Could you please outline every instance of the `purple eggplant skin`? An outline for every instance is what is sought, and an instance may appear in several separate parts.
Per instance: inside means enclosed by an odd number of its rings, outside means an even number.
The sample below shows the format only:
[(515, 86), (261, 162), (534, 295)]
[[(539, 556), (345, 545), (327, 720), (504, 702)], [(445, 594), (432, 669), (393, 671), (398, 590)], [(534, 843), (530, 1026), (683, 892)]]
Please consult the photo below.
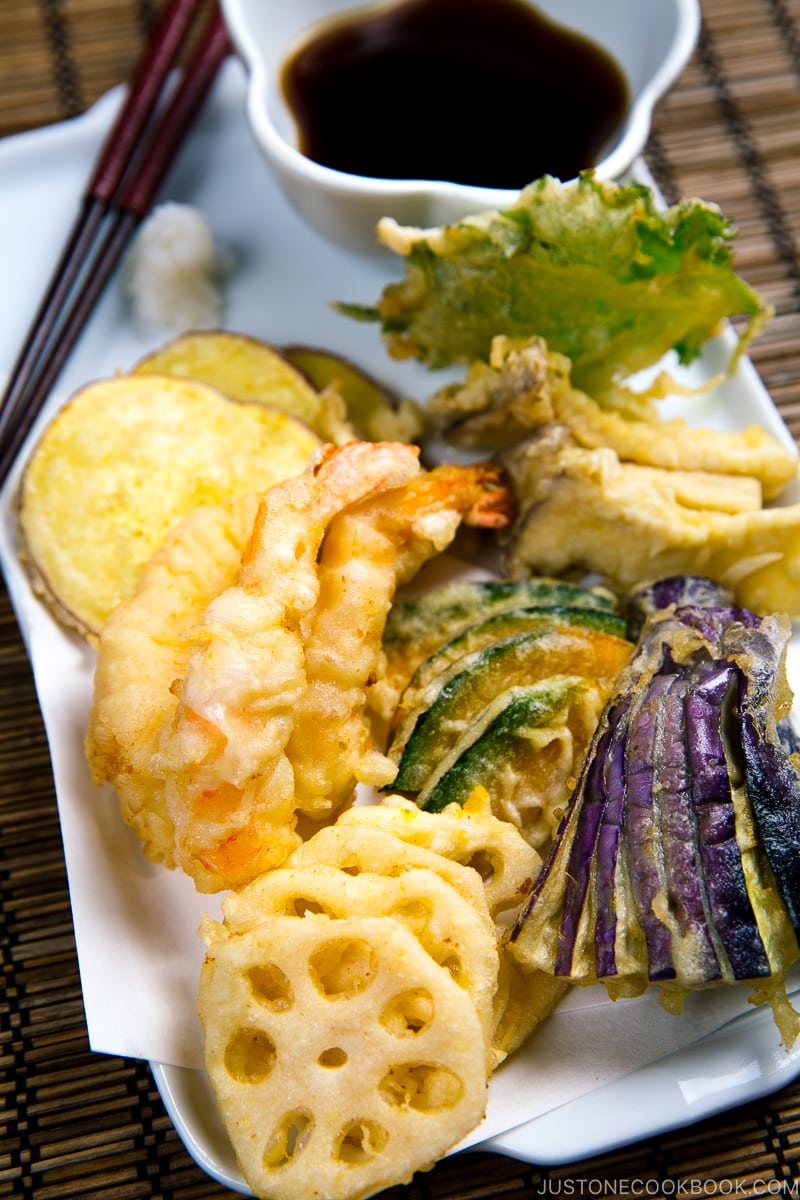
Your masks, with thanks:
[(730, 629), (725, 640), (728, 653), (735, 658), (739, 670), (738, 731), (744, 761), (745, 785), (757, 831), (796, 936), (800, 941), (800, 770), (797, 759), (786, 753), (777, 730), (775, 715), (781, 696), (784, 656), (790, 633), (789, 622), (767, 616), (754, 628), (738, 624)]
[(680, 575), (668, 577), (645, 584), (635, 590), (629, 598), (627, 607), (628, 637), (635, 642), (641, 634), (646, 618), (654, 613), (670, 607), (696, 606), (701, 607), (730, 607), (733, 603), (733, 592), (705, 576)]
[[(590, 868), (584, 869), (585, 855), (593, 850), (599, 829), (597, 821), (605, 816), (602, 839), (619, 850), (621, 834), (613, 828), (624, 820), (615, 806), (606, 814), (604, 799), (594, 795), (590, 818), (581, 814), (591, 770), (594, 792), (603, 794), (607, 783), (601, 777), (606, 749), (611, 740), (609, 727), (613, 714), (636, 698), (637, 711), (641, 706), (649, 680), (670, 668), (669, 648), (676, 635), (693, 648), (703, 646), (702, 635), (696, 635), (673, 617), (653, 624), (648, 636), (642, 639), (618, 678), (616, 693), (606, 705), (586, 754), (582, 770), (549, 854), (510, 935), (511, 942), (530, 941), (553, 933), (554, 907), (560, 905), (557, 949), (558, 973), (569, 975), (581, 908), (586, 898)], [(614, 895), (609, 890), (617, 872), (609, 865), (609, 872), (595, 889), (600, 924), (603, 970), (611, 975), (616, 932)], [(658, 976), (664, 979), (674, 978), (670, 955), (669, 930), (650, 913), (651, 940), (657, 946)], [(641, 790), (652, 798), (651, 747), (637, 758), (648, 777)], [(613, 805), (628, 802), (617, 787)], [(581, 834), (579, 849), (573, 849), (579, 826)], [(626, 793), (630, 783), (627, 776), (621, 782)], [(647, 725), (651, 707), (640, 719)], [(656, 877), (654, 896), (662, 880)], [(555, 970), (555, 963), (546, 968)]]
[(537, 966), (563, 976), (585, 974), (593, 950), (596, 979), (617, 975), (618, 911), (631, 915), (646, 943), (645, 967), (651, 983), (710, 983), (724, 978), (753, 979), (769, 976), (771, 969), (749, 897), (738, 840), (734, 798), (743, 778), (758, 836), (798, 940), (800, 927), (800, 743), (786, 719), (775, 723), (788, 698), (783, 661), (790, 630), (783, 618), (764, 617), (727, 605), (720, 591), (680, 578), (652, 595), (687, 601), (646, 613), (641, 637), (600, 720), (553, 847), (510, 937)]
[(654, 811), (655, 781), (654, 763), (656, 759), (660, 706), (674, 676), (660, 673), (652, 678), (647, 689), (647, 695), (630, 727), (628, 738), (626, 780), (627, 799), (625, 817), (627, 850), (634, 908), (646, 940), (650, 979), (654, 982), (673, 980), (676, 976), (672, 955), (669, 928), (654, 914), (652, 906), (657, 897), (665, 892), (665, 873), (658, 828), (658, 813)]
[[(536, 965), (568, 976), (572, 961), (580, 911), (585, 898), (589, 880), (588, 870), (578, 870), (577, 864), (584, 854), (592, 851), (597, 827), (595, 820), (603, 814), (603, 800), (596, 800), (589, 823), (583, 816), (582, 809), (590, 772), (594, 772), (592, 786), (601, 789), (604, 783), (600, 777), (606, 747), (610, 739), (609, 727), (612, 720), (616, 720), (617, 705), (627, 706), (632, 695), (638, 694), (637, 680), (660, 669), (664, 661), (664, 647), (656, 641), (640, 647), (618, 677), (616, 694), (607, 702), (586, 752), (578, 781), (572, 792), (549, 853), (509, 936), (509, 942), (541, 940), (545, 925), (550, 933), (555, 906), (560, 908), (557, 947), (551, 964), (546, 967), (540, 959)], [(576, 851), (576, 861), (572, 861), (574, 840), (579, 826), (581, 830), (581, 852)], [(566, 888), (572, 889), (567, 901)], [(567, 907), (571, 914), (564, 920)]]
[[(679, 977), (697, 985), (719, 981), (723, 973), (712, 932), (711, 913), (701, 866), (695, 811), (692, 805), (686, 711), (688, 684), (684, 673), (674, 678), (662, 699), (654, 771), (658, 793), (656, 800), (667, 890), (667, 900), (671, 916), (681, 935), (673, 945), (672, 955)], [(687, 942), (692, 950), (683, 962), (676, 961), (676, 956)]]
[(572, 835), (567, 866), (566, 889), (559, 935), (555, 974), (568, 976), (571, 971), (577, 931), (590, 883), (590, 875), (595, 856), (595, 846), (601, 821), (608, 798), (605, 775), (605, 765), (614, 733), (616, 714), (611, 713), (601, 734), (593, 746), (593, 750), (579, 784), (579, 811)]
[[(728, 608), (717, 606), (704, 606), (686, 605), (676, 609), (672, 615), (672, 621), (675, 626), (680, 626), (705, 640), (709, 653), (718, 658), (724, 658), (727, 653), (726, 648), (733, 628), (745, 630), (758, 627), (762, 619), (747, 610), (736, 608)], [(670, 624), (668, 619), (664, 625)]]
[(623, 826), (626, 796), (625, 776), (627, 731), (631, 712), (630, 697), (617, 706), (610, 720), (613, 730), (605, 765), (605, 787), (607, 798), (597, 835), (594, 874), (596, 907), (595, 928), (596, 972), (599, 979), (617, 975), (615, 947), (617, 927), (616, 880), (617, 864), (620, 851), (624, 852)]
[(691, 674), (686, 702), (686, 725), (690, 772), (691, 803), (695, 813), (701, 870), (713, 924), (736, 980), (769, 976), (770, 966), (747, 891), (740, 850), (737, 840), (731, 783), (722, 733), (723, 725), (728, 721), (738, 682), (735, 665), (730, 661), (702, 663)]
[[(605, 740), (614, 703), (608, 702), (605, 707), (586, 752), (577, 783), (570, 796), (547, 856), (509, 935), (510, 944), (521, 942), (524, 948), (522, 954), (523, 961), (535, 960), (534, 965), (540, 969), (570, 976), (574, 947), (574, 935), (564, 930), (564, 916), (567, 906), (566, 892), (572, 878), (569, 872), (574, 836), (582, 817), (581, 807), (589, 774), (597, 761), (597, 745)], [(584, 833), (584, 838), (591, 848), (591, 839)], [(576, 907), (576, 897), (569, 902), (572, 908)]]
[(567, 876), (566, 871), (571, 839), (571, 830), (579, 815), (577, 800), (580, 784), (573, 792), (545, 862), (536, 877), (523, 909), (509, 935), (509, 943), (520, 943), (520, 960), (529, 966), (556, 975), (556, 961), (558, 957), (561, 920), (563, 915)]
[(747, 686), (744, 682), (740, 694), (740, 726), (742, 746), (745, 758), (746, 788), (759, 836), (796, 935), (800, 942), (800, 779), (797, 771), (780, 746), (764, 738), (752, 713), (745, 709)]

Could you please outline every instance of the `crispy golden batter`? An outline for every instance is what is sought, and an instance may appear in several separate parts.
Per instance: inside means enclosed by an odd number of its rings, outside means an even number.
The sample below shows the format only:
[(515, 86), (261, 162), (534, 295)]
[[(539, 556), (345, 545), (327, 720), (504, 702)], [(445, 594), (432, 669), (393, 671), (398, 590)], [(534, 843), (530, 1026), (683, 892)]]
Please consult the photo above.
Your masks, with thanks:
[[(316, 555), (330, 519), (342, 506), (386, 485), (395, 486), (418, 471), (417, 451), (409, 446), (354, 443), (326, 454), (315, 468), (269, 490), (260, 502), (254, 523), (232, 579), (210, 590), (205, 584), (206, 563), (201, 555), (182, 578), (181, 598), (196, 619), (191, 625), (185, 612), (171, 612), (183, 651), (179, 669), (167, 683), (171, 704), (160, 694), (153, 699), (162, 718), (148, 747), (151, 752), (143, 773), (132, 768), (126, 756), (142, 754), (110, 730), (122, 760), (98, 754), (97, 715), (110, 695), (103, 683), (112, 680), (120, 645), (101, 638), (96, 696), (89, 728), (88, 753), (96, 776), (136, 791), (139, 812), (166, 811), (171, 823), (172, 843), (145, 841), (157, 858), (179, 865), (193, 877), (200, 891), (235, 886), (281, 863), (296, 843), (293, 770), (284, 750), (292, 728), (293, 711), (306, 686), (302, 622), (314, 608), (318, 594)], [(125, 629), (146, 627), (159, 603), (157, 584), (145, 592), (145, 613), (138, 597), (119, 617), (114, 629), (121, 632), (125, 655)], [(184, 561), (187, 548), (176, 537), (173, 552)], [(152, 637), (140, 657), (159, 653)], [(132, 806), (123, 802), (123, 810), (139, 826)]]
[(239, 496), (223, 506), (204, 506), (193, 511), (174, 529), (143, 572), (135, 596), (115, 610), (107, 621), (99, 643), (93, 697), (85, 750), (96, 781), (110, 780), (116, 788), (124, 819), (138, 835), (149, 858), (175, 867), (174, 823), (168, 809), (164, 781), (153, 767), (162, 728), (173, 718), (178, 702), (171, 685), (185, 670), (192, 632), (199, 626), (209, 600), (234, 582), (260, 500), (259, 496)]
[(450, 544), (462, 520), (486, 526), (506, 522), (510, 495), (499, 483), (499, 471), (486, 463), (467, 467), (440, 467), (416, 476), (402, 487), (386, 490), (336, 515), (323, 542), (319, 566), (319, 599), (308, 624), (305, 652), (307, 686), (294, 711), (294, 726), (287, 750), (294, 769), (297, 808), (315, 817), (350, 800), (356, 782), (377, 786), (390, 783), (397, 766), (376, 750), (367, 710), (368, 692), (382, 668), (381, 639), (386, 620), (397, 587), (412, 578), (423, 564)]
[(688, 573), (706, 575), (734, 591), (738, 604), (754, 611), (783, 611), (800, 618), (800, 592), (796, 566), (800, 545), (800, 504), (762, 508), (742, 491), (742, 479), (702, 472), (682, 472), (621, 462), (611, 448), (587, 449), (578, 445), (564, 425), (550, 425), (502, 456), (520, 500), (521, 512), (508, 545), (507, 566), (512, 576), (596, 572), (625, 592), (643, 579)]
[(300, 866), (278, 868), (261, 876), (222, 903), (227, 928), (237, 933), (255, 930), (275, 916), (305, 916), (318, 912), (332, 919), (355, 917), (387, 917), (409, 929), (434, 961), (448, 970), (455, 982), (469, 994), (481, 1021), (487, 1039), (487, 1070), (495, 1064), (488, 1047), (495, 1022), (493, 1008), (499, 968), (499, 956), (494, 931), (484, 904), (475, 904), (436, 871), (429, 867), (407, 865), (405, 870), (394, 876), (366, 870), (355, 875), (323, 860)]
[(571, 385), (569, 359), (548, 349), (542, 338), (518, 341), (501, 336), (493, 339), (489, 363), (478, 362), (471, 366), (463, 383), (447, 386), (429, 400), (429, 409), (445, 435), (457, 445), (485, 450), (512, 446), (553, 421), (568, 426), (577, 444), (587, 449), (609, 446), (622, 461), (679, 471), (701, 471), (747, 479), (759, 497), (773, 500), (798, 473), (798, 451), (756, 425), (733, 431), (696, 427), (680, 419), (662, 420), (651, 398), (662, 387), (676, 393), (680, 386), (672, 380), (657, 381), (645, 395), (620, 388), (602, 403)]
[(410, 1179), (414, 1172), (426, 1168), (472, 1130), (484, 1114), (487, 1077), (483, 1029), (470, 996), (428, 955), (410, 929), (389, 917), (278, 916), (264, 920), (258, 928), (239, 933), (208, 921), (204, 930), (208, 950), (201, 978), (199, 1009), (205, 1033), (206, 1065), (211, 1085), (247, 1182), (255, 1194), (277, 1200), (349, 1200)]
[[(337, 821), (338, 839), (356, 846), (361, 837), (370, 857), (381, 843), (374, 838), (376, 831), (400, 840), (409, 849), (435, 855), (440, 860), (474, 869), (482, 881), (488, 910), (495, 923), (499, 956), (490, 1042), (496, 1065), (514, 1051), (557, 1004), (569, 987), (542, 972), (526, 972), (506, 951), (506, 935), (512, 919), (525, 900), (542, 865), (541, 856), (512, 824), (493, 815), (489, 795), (478, 787), (463, 808), (453, 803), (437, 813), (422, 812), (413, 802), (399, 796), (389, 796), (379, 805), (356, 806), (341, 815)], [(309, 853), (304, 847), (292, 857), (294, 862)], [(403, 861), (408, 850), (396, 852), (397, 861)], [(334, 835), (326, 834), (325, 839), (330, 844)]]
[(357, 806), (342, 814), (337, 824), (357, 836), (359, 830), (380, 829), (403, 842), (430, 850), (448, 860), (474, 868), (482, 879), (490, 914), (502, 929), (512, 915), (525, 900), (542, 865), (541, 857), (512, 824), (493, 815), (489, 796), (483, 788), (477, 788), (464, 807), (453, 804), (436, 813), (424, 812), (412, 801), (399, 796), (388, 796), (381, 804)]
[[(448, 468), (419, 476), (418, 449), (403, 444), (354, 442), (325, 451), (312, 469), (269, 490), (262, 498), (250, 533), (231, 535), (226, 512), (190, 520), (186, 543), (180, 529), (144, 576), (138, 595), (116, 613), (100, 643), (96, 686), (86, 750), (97, 780), (109, 779), (121, 794), (123, 811), (153, 858), (185, 869), (202, 892), (236, 887), (283, 862), (299, 840), (295, 827), (298, 811), (319, 820), (350, 799), (355, 780), (372, 778), (380, 760), (365, 722), (366, 689), (379, 667), (382, 627), (396, 583), (451, 539), (461, 519), (493, 524), (506, 520), (509, 498), (493, 467)], [(356, 512), (357, 546), (333, 528), (348, 511)], [(135, 711), (153, 716), (132, 719), (119, 697), (121, 686), (135, 697)], [(206, 520), (217, 531), (207, 552), (196, 534)]]
[(49, 425), (26, 467), (22, 480), (19, 515), (26, 557), (36, 585), (51, 602), (59, 619), (94, 641), (115, 606), (132, 595), (142, 569), (176, 522), (197, 506), (217, 504), (240, 492), (261, 491), (304, 470), (321, 443), (319, 437), (296, 417), (261, 404), (235, 402), (209, 386), (193, 380), (153, 376), (125, 376), (96, 382), (81, 389)]

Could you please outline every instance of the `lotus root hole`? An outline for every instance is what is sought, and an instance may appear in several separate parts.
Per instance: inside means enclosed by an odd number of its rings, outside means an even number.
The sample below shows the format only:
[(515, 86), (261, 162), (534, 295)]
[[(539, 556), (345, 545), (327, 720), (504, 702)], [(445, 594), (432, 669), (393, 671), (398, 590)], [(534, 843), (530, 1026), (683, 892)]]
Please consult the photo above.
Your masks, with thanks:
[(437, 957), (440, 966), (449, 972), (456, 983), (463, 986), (462, 980), (463, 968), (462, 960), (454, 951), (442, 957)]
[(335, 915), (319, 902), (303, 896), (297, 896), (290, 901), (287, 906), (288, 915), (303, 917), (309, 914), (331, 916)]
[(486, 849), (479, 849), (471, 856), (466, 864), (476, 870), (484, 883), (490, 882), (498, 872), (498, 865), (496, 859)]
[(389, 914), (395, 919), (401, 921), (408, 926), (410, 930), (419, 936), (426, 928), (432, 915), (432, 906), (421, 899), (414, 899), (395, 906)]
[(307, 1144), (313, 1131), (313, 1116), (307, 1109), (297, 1109), (285, 1114), (265, 1146), (263, 1158), (265, 1167), (273, 1169), (285, 1167), (299, 1156)]
[(290, 1009), (294, 999), (291, 985), (287, 977), (279, 967), (271, 962), (251, 968), (247, 974), (253, 994), (257, 1001), (271, 1008), (275, 1011), (284, 1011)]
[(228, 1043), (225, 1052), (225, 1065), (228, 1072), (233, 1079), (241, 1083), (253, 1083), (261, 1081), (269, 1075), (277, 1061), (276, 1047), (270, 1037), (261, 1029), (251, 1028), (240, 1028)]
[(389, 1140), (389, 1135), (386, 1129), (371, 1120), (359, 1120), (348, 1123), (338, 1138), (335, 1153), (336, 1158), (343, 1163), (349, 1165), (363, 1164), (382, 1152)]
[(327, 1068), (337, 1068), (345, 1065), (348, 1057), (346, 1052), (340, 1047), (334, 1046), (323, 1051), (319, 1056), (317, 1061), (319, 1066)]
[(363, 992), (372, 982), (377, 974), (378, 966), (376, 952), (365, 939), (340, 938), (329, 940), (309, 958), (309, 971), (312, 979), (319, 991), (327, 998), (341, 998)]
[(464, 1090), (462, 1080), (447, 1068), (437, 1064), (421, 1063), (408, 1063), (393, 1066), (384, 1077), (379, 1087), (380, 1094), (389, 1103), (399, 1108), (410, 1109), (419, 1112), (430, 1112), (454, 1107), (460, 1101)]
[(412, 988), (398, 994), (386, 1005), (380, 1017), (381, 1025), (393, 1036), (400, 1037), (420, 1034), (431, 1024), (435, 1015), (434, 1001), (430, 992), (422, 988)]

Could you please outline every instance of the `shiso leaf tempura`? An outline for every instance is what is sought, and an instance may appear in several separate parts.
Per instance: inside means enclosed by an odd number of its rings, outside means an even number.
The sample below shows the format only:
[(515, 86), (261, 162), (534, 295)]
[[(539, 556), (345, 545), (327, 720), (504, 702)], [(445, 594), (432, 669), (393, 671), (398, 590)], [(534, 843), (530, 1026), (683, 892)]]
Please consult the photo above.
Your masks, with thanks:
[(405, 258), (406, 278), (387, 284), (374, 307), (344, 304), (338, 308), (352, 317), (380, 322), (387, 349), (395, 358), (414, 358), (435, 369), (488, 359), (494, 337), (544, 337), (549, 348), (571, 359), (574, 384), (597, 395), (617, 381), (655, 364), (672, 349), (682, 364), (689, 364), (726, 317), (746, 317), (736, 355), (771, 315), (767, 303), (733, 270), (731, 244), (735, 230), (717, 206), (694, 198), (660, 210), (652, 191), (641, 183), (605, 183), (587, 171), (566, 185), (547, 175), (526, 187), (510, 209), (480, 213), (450, 225), (426, 230), (400, 226), (388, 217), (378, 224), (379, 241)]

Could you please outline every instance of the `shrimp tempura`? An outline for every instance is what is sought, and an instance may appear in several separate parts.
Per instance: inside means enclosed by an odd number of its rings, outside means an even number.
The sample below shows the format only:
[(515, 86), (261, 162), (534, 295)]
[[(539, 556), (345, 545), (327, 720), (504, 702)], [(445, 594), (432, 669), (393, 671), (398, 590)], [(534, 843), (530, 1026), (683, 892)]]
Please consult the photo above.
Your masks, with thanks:
[[(270, 489), (261, 499), (248, 536), (224, 509), (191, 514), (145, 572), (137, 595), (113, 614), (101, 639), (87, 751), (96, 779), (112, 781), (119, 792), (123, 815), (144, 842), (148, 857), (185, 870), (203, 893), (236, 887), (281, 864), (301, 840), (296, 828), (299, 812), (319, 821), (351, 799), (356, 781), (387, 783), (395, 769), (376, 748), (365, 713), (367, 689), (380, 674), (382, 630), (396, 587), (451, 541), (461, 521), (490, 526), (508, 523), (510, 498), (493, 466), (447, 467), (421, 473), (417, 448), (399, 443), (354, 442), (326, 450), (307, 472)], [(252, 513), (254, 500), (238, 507)]]
[(392, 781), (398, 767), (376, 749), (367, 710), (367, 689), (375, 683), (382, 663), (381, 642), (386, 620), (396, 588), (411, 579), (425, 562), (450, 545), (462, 521), (490, 528), (508, 523), (510, 495), (500, 483), (498, 468), (481, 462), (471, 466), (442, 466), (417, 476), (401, 487), (384, 491), (336, 515), (324, 540), (319, 567), (320, 597), (311, 617), (305, 649), (307, 686), (296, 708), (288, 750), (295, 776), (295, 802), (297, 809), (316, 817), (351, 800), (356, 782), (379, 787)]
[(176, 692), (179, 702), (173, 719), (162, 731), (154, 769), (165, 781), (167, 805), (175, 827), (177, 862), (193, 876), (200, 890), (237, 886), (282, 862), (295, 844), (294, 776), (286, 748), (293, 726), (294, 711), (306, 688), (302, 623), (318, 598), (317, 554), (330, 521), (345, 506), (413, 477), (419, 470), (416, 448), (400, 444), (352, 442), (331, 453), (313, 470), (270, 489), (263, 497), (237, 580), (209, 604)]

